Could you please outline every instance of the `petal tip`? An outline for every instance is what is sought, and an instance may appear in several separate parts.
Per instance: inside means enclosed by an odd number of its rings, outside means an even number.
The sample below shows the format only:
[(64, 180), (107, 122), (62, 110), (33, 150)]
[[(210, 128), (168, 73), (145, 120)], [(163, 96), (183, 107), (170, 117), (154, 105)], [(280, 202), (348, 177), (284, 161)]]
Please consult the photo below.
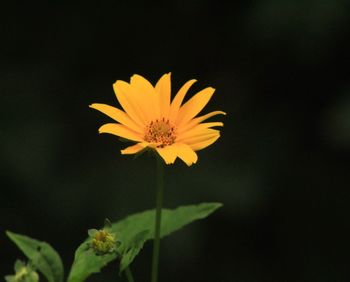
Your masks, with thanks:
[(97, 109), (98, 111), (98, 107), (103, 104), (97, 103), (93, 103), (88, 106), (90, 108)]
[(144, 77), (139, 74), (134, 73), (130, 78), (130, 82), (135, 79), (142, 79), (146, 80)]
[(192, 162), (187, 163), (185, 164), (189, 167), (197, 163), (197, 160)]
[(169, 165), (174, 164), (175, 160), (173, 160), (165, 159), (164, 157), (160, 156), (162, 158), (166, 165)]
[(113, 84), (113, 88), (115, 88), (119, 86), (121, 85), (119, 84), (123, 84), (128, 83), (122, 80), (116, 80)]

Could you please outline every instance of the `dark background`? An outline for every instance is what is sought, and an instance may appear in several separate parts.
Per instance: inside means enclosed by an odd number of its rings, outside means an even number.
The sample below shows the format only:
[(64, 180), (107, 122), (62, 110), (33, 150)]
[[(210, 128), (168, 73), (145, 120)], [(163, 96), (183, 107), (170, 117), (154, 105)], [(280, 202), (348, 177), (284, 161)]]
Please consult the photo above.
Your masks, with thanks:
[[(127, 80), (134, 72), (143, 75), (153, 83), (164, 73), (172, 71), (173, 93), (187, 80), (195, 78), (199, 81), (189, 96), (208, 85), (218, 89), (204, 112), (220, 109), (227, 112), (228, 116), (215, 118), (225, 122), (221, 137), (215, 144), (199, 153), (199, 163), (189, 168), (179, 161), (167, 169), (165, 202), (167, 207), (210, 201), (222, 201), (225, 206), (206, 220), (197, 222), (164, 239), (161, 248), (161, 281), (175, 282), (180, 281), (347, 281), (348, 256), (346, 228), (349, 224), (350, 98), (349, 55), (350, 2), (346, 0), (315, 0), (197, 1), (164, 2), (98, 1), (40, 3), (13, 1), (1, 5), (0, 124), (0, 172), (1, 186), (0, 207), (0, 276), (12, 273), (13, 261), (24, 256), (5, 235), (5, 229), (50, 242), (62, 256), (67, 270), (72, 262), (75, 249), (87, 235), (87, 229), (101, 226), (105, 217), (115, 221), (131, 213), (151, 208), (154, 204), (154, 160), (146, 156), (135, 160), (118, 152), (126, 146), (111, 135), (97, 135), (97, 128), (110, 119), (87, 107), (90, 103), (99, 102), (117, 105), (111, 85), (118, 79)], [(132, 265), (137, 281), (148, 281), (152, 243), (148, 243)], [(126, 278), (116, 278), (116, 263), (87, 281), (121, 281)]]

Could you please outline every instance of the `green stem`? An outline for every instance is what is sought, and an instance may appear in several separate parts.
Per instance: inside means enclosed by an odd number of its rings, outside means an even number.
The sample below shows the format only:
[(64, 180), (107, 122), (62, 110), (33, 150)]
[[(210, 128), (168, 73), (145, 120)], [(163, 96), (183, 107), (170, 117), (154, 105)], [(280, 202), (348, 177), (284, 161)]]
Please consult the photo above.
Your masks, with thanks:
[(154, 238), (153, 251), (152, 263), (151, 282), (157, 282), (158, 278), (158, 266), (159, 258), (160, 242), (161, 220), (162, 207), (163, 201), (164, 179), (164, 167), (163, 160), (158, 156), (156, 156), (157, 161), (156, 172), (156, 209)]
[(129, 282), (134, 282), (134, 279), (130, 268), (128, 266), (125, 270), (125, 274), (128, 281)]

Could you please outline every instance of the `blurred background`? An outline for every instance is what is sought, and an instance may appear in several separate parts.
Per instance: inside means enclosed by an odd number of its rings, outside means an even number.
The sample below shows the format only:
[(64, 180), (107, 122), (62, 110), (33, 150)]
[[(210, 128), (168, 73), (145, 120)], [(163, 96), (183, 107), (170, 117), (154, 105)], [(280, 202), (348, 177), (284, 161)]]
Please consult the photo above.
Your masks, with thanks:
[[(49, 242), (61, 254), (67, 271), (72, 262), (75, 248), (86, 238), (88, 229), (102, 226), (105, 216), (114, 221), (132, 213), (154, 207), (154, 160), (146, 155), (137, 159), (120, 155), (119, 150), (127, 146), (111, 135), (97, 135), (98, 126), (110, 121), (108, 117), (88, 108), (89, 103), (100, 102), (118, 106), (111, 85), (118, 79), (127, 80), (135, 73), (143, 75), (154, 84), (163, 73), (172, 72), (173, 93), (188, 79), (198, 79), (189, 96), (208, 86), (216, 87), (216, 93), (204, 111), (225, 110), (229, 115), (215, 118), (225, 123), (221, 137), (215, 144), (199, 153), (199, 163), (189, 168), (179, 161), (175, 165), (167, 168), (165, 206), (171, 208), (179, 205), (215, 201), (224, 203), (224, 207), (203, 221), (195, 222), (162, 241), (160, 280), (169, 282), (188, 281), (349, 281), (346, 227), (349, 227), (350, 101), (349, 53), (350, 2), (346, 0), (274, 0), (236, 1), (191, 0), (166, 2), (99, 1), (72, 2), (52, 1), (48, 3), (9, 1), (1, 8), (0, 123), (0, 175), (1, 179), (0, 214), (0, 276), (12, 273), (15, 259), (25, 257), (5, 235), (5, 229)], [(152, 243), (148, 243), (132, 265), (136, 281), (148, 281)], [(115, 277), (117, 264), (113, 264), (87, 281), (126, 281)]]

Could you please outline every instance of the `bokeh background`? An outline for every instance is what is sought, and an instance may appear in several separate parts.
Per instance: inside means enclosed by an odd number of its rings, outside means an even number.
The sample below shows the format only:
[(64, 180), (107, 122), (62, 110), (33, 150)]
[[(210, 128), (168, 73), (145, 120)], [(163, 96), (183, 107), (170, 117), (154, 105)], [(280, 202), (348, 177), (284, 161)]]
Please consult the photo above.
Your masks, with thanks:
[[(0, 276), (12, 273), (14, 260), (24, 256), (5, 235), (5, 229), (50, 242), (61, 255), (67, 270), (73, 259), (74, 249), (87, 237), (87, 229), (102, 226), (105, 216), (115, 221), (131, 213), (154, 207), (154, 160), (146, 156), (136, 159), (120, 155), (119, 150), (126, 146), (111, 135), (98, 135), (97, 128), (110, 119), (87, 106), (94, 101), (117, 105), (111, 85), (118, 79), (127, 80), (134, 72), (143, 75), (154, 83), (162, 74), (171, 71), (174, 93), (187, 79), (199, 79), (191, 94), (209, 85), (216, 88), (216, 94), (204, 111), (222, 109), (229, 114), (220, 118), (226, 123), (219, 141), (199, 154), (199, 163), (189, 168), (179, 162), (167, 169), (165, 205), (171, 209), (179, 205), (211, 201), (223, 202), (225, 206), (206, 220), (194, 223), (162, 241), (161, 252), (161, 281), (176, 282), (181, 281), (349, 281), (346, 227), (349, 227), (350, 100), (349, 53), (350, 2), (346, 0), (328, 0), (182, 1), (114, 1), (53, 1), (46, 3), (7, 1), (1, 9), (0, 122), (0, 175), (1, 181), (0, 212)], [(132, 265), (136, 281), (148, 281), (151, 255), (150, 242)], [(115, 263), (87, 281), (126, 281), (115, 276)]]

